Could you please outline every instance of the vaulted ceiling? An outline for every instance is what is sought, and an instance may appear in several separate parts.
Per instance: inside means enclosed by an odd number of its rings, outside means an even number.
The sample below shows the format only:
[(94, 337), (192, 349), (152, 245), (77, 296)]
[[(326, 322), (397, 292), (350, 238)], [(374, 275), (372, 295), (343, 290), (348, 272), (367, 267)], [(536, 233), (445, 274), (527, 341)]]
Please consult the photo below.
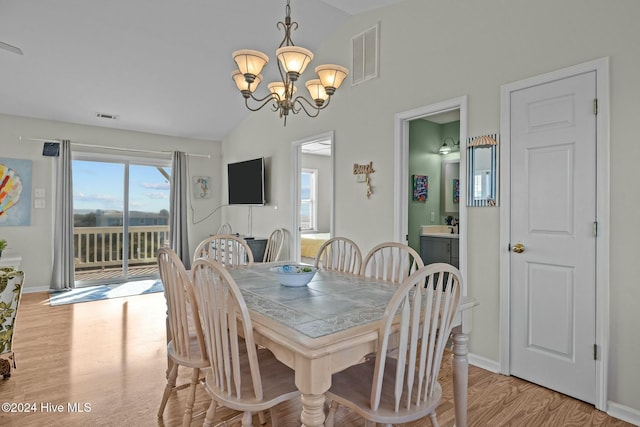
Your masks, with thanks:
[[(275, 59), (273, 53), (284, 35), (275, 25), (284, 18), (285, 0), (239, 0), (227, 1), (205, 0), (121, 0), (99, 1), (75, 0), (0, 0), (0, 41), (21, 48), (24, 56), (0, 48), (0, 113), (75, 123), (202, 139), (220, 140), (248, 114), (230, 76), (235, 66), (230, 53), (244, 47), (261, 50)], [(351, 15), (400, 1), (395, 0), (292, 0), (292, 19), (300, 24), (294, 35), (294, 42), (313, 51)], [(97, 113), (118, 116), (117, 120), (98, 118)]]

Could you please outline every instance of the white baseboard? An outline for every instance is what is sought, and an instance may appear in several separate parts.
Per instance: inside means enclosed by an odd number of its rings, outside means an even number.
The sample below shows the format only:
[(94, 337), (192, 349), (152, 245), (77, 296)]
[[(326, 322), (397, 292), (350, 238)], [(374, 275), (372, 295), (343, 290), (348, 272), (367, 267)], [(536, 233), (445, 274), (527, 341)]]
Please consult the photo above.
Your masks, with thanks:
[(640, 410), (632, 408), (613, 402), (609, 401), (607, 414), (615, 418), (619, 419), (637, 426), (640, 426)]
[(50, 287), (45, 285), (45, 286), (36, 287), (32, 286), (30, 286), (23, 288), (23, 293), (29, 293), (44, 292), (48, 292), (51, 290)]
[(500, 367), (499, 362), (471, 353), (468, 354), (469, 363), (474, 366), (476, 366), (494, 373), (500, 373)]

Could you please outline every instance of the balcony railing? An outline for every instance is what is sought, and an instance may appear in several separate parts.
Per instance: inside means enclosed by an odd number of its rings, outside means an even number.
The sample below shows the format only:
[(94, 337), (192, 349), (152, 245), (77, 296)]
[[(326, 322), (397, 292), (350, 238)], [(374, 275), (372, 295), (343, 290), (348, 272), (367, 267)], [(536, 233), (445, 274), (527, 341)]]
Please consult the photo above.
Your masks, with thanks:
[[(74, 227), (74, 255), (75, 270), (88, 270), (122, 266), (123, 262), (123, 226), (114, 227)], [(151, 265), (157, 262), (157, 250), (164, 246), (169, 237), (169, 225), (156, 225), (154, 226), (128, 226), (128, 254), (126, 254), (129, 266)]]

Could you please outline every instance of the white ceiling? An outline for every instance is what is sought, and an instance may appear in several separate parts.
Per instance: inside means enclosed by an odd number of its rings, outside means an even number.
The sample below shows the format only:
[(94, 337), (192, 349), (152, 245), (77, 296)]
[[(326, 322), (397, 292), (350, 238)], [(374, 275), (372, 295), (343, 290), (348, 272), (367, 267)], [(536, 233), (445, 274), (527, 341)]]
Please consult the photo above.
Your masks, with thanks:
[[(274, 52), (284, 36), (275, 23), (284, 19), (285, 0), (236, 0), (230, 1), (202, 0), (121, 0), (99, 1), (75, 0), (0, 0), (0, 41), (19, 47), (25, 52), (23, 56), (0, 49), (0, 113), (193, 138), (220, 140), (249, 113), (230, 76), (235, 66), (230, 53), (244, 47), (260, 50), (274, 58)], [(300, 25), (292, 36), (295, 44), (314, 50), (351, 15), (401, 1), (397, 0), (292, 0), (292, 19)], [(97, 112), (119, 116), (117, 120), (98, 119)], [(270, 70), (273, 74), (265, 73), (265, 81), (275, 80), (278, 72)]]

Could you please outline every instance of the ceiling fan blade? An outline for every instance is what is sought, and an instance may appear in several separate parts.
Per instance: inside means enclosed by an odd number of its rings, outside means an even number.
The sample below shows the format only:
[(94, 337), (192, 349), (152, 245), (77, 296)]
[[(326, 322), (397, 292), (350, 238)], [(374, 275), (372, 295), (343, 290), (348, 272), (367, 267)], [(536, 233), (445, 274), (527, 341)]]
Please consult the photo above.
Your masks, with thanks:
[(15, 46), (5, 43), (0, 41), (0, 49), (2, 49), (21, 55), (23, 55), (23, 51), (19, 48)]

